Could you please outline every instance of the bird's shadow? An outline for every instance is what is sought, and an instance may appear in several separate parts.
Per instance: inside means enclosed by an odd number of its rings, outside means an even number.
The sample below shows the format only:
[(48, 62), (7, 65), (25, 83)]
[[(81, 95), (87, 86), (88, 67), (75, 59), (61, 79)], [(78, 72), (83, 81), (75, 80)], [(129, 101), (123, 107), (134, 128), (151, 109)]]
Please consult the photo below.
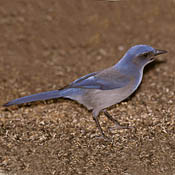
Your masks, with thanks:
[(156, 67), (157, 66), (163, 64), (167, 62), (166, 60), (156, 60), (154, 61), (148, 65), (144, 68), (144, 73), (146, 73), (150, 71)]

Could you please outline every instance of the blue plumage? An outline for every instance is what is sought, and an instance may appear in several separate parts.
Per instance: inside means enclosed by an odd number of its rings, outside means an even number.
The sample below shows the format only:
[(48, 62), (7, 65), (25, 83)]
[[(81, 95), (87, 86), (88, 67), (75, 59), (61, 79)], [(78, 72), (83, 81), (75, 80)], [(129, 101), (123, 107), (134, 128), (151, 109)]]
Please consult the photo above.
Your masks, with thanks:
[(119, 62), (115, 65), (102, 71), (91, 73), (80, 78), (74, 81), (66, 87), (59, 90), (50, 91), (19, 98), (11, 101), (3, 105), (6, 107), (13, 105), (42, 100), (52, 99), (61, 97), (65, 98), (69, 98), (77, 101), (87, 107), (87, 108), (92, 110), (94, 119), (98, 128), (103, 136), (105, 136), (101, 127), (98, 120), (99, 112), (103, 110), (106, 116), (111, 120), (120, 128), (127, 128), (129, 127), (122, 126), (114, 119), (109, 114), (105, 109), (110, 106), (117, 103), (121, 102), (129, 96), (137, 89), (141, 82), (143, 74), (143, 70), (146, 65), (154, 60), (155, 56), (166, 53), (167, 51), (155, 49), (150, 46), (146, 45), (136, 45), (128, 50)]

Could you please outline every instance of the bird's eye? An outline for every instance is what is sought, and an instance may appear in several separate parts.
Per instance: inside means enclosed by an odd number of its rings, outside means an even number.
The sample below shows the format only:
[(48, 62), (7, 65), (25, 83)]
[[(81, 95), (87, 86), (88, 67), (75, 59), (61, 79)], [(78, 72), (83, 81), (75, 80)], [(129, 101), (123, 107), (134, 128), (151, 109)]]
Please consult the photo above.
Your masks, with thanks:
[(145, 53), (141, 56), (147, 57), (148, 55), (148, 53)]

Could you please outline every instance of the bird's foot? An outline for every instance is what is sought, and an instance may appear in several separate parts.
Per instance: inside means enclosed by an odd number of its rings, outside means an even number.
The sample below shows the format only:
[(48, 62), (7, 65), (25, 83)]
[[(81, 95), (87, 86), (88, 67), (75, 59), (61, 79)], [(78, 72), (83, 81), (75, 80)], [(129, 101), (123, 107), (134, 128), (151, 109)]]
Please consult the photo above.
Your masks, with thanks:
[(134, 127), (132, 126), (125, 125), (121, 125), (117, 122), (116, 124), (115, 122), (115, 127), (113, 128), (120, 129), (134, 129)]
[(134, 129), (134, 127), (126, 125), (120, 125), (120, 123), (115, 119), (105, 110), (104, 111), (105, 116), (115, 124), (115, 129)]
[(93, 137), (93, 138), (97, 139), (111, 142), (112, 140), (112, 138), (110, 138), (105, 135), (99, 135), (97, 136), (97, 135)]
[(118, 129), (135, 129), (135, 127), (126, 125), (122, 125), (116, 124), (115, 126), (110, 128), (111, 131)]

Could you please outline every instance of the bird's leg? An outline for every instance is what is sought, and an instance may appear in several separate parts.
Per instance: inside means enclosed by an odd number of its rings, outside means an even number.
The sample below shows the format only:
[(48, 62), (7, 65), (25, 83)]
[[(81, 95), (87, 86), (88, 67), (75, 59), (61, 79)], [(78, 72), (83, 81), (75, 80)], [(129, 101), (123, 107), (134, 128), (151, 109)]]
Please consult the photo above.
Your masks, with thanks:
[(103, 137), (106, 137), (100, 125), (99, 121), (98, 116), (94, 116), (93, 114), (93, 118), (96, 124), (96, 125)]
[(93, 112), (93, 118), (95, 122), (97, 127), (99, 130), (102, 136), (105, 140), (110, 140), (104, 133), (100, 125), (99, 120), (99, 113), (96, 114), (96, 112)]
[(105, 108), (103, 111), (106, 117), (114, 123), (115, 123), (117, 129), (127, 129), (132, 128), (132, 127), (120, 125), (120, 123), (109, 114), (106, 110)]

